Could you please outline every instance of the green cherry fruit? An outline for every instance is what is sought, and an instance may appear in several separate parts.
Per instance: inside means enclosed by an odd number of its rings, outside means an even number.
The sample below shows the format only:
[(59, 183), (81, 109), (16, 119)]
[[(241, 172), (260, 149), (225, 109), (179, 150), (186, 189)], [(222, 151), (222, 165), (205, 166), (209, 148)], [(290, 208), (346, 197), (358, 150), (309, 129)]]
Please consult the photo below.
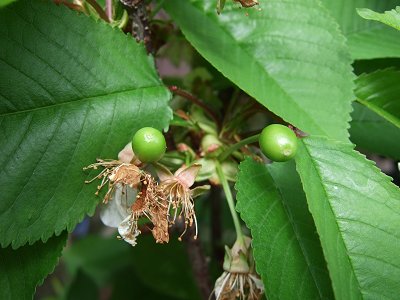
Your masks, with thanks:
[(140, 161), (145, 162), (154, 162), (159, 160), (164, 154), (166, 150), (166, 142), (164, 137), (162, 133), (158, 130), (151, 127), (144, 127), (137, 131), (134, 136), (132, 140), (132, 147), (133, 151)]
[(289, 128), (283, 125), (277, 124), (273, 124), (268, 126), (263, 129), (260, 135), (259, 142), (260, 147), (264, 155), (273, 161), (280, 162), (288, 161), (294, 157), (297, 151), (298, 144), (297, 143), (297, 138), (294, 132)]

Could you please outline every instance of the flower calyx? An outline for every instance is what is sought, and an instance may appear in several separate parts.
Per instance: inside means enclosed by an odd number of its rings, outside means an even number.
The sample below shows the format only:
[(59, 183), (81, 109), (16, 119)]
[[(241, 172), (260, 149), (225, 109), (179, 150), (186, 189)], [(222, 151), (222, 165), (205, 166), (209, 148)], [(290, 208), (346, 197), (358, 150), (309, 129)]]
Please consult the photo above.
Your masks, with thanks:
[(223, 274), (216, 280), (214, 291), (217, 300), (233, 300), (240, 299), (255, 300), (260, 299), (265, 290), (262, 282), (258, 275), (255, 271), (254, 262), (251, 251), (251, 239), (245, 235), (243, 240), (237, 240), (231, 249), (226, 246), (225, 249), (225, 257), (223, 266), (224, 270)]

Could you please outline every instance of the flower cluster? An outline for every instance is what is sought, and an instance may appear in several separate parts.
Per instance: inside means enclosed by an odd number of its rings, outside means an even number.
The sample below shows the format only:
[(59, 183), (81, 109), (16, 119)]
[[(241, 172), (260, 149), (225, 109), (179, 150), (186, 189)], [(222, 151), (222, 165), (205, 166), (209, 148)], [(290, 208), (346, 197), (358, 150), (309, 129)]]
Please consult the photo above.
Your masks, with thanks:
[[(142, 165), (136, 158), (129, 144), (119, 153), (119, 160), (99, 160), (83, 170), (105, 168), (95, 177), (85, 183), (90, 183), (97, 179), (102, 181), (97, 188), (97, 195), (102, 188), (108, 184), (108, 189), (102, 202), (106, 204), (112, 201), (117, 201), (116, 205), (109, 207), (113, 209), (124, 207), (119, 216), (123, 218), (118, 225), (118, 231), (122, 239), (134, 246), (136, 245), (136, 239), (140, 232), (138, 224), (139, 219), (146, 218), (152, 223), (152, 233), (157, 243), (164, 243), (169, 241), (169, 235), (168, 228), (179, 218), (184, 218), (185, 228), (180, 237), (185, 233), (188, 227), (195, 225), (196, 229), (195, 239), (197, 236), (197, 222), (195, 214), (193, 198), (210, 187), (204, 186), (191, 189), (201, 165), (184, 166), (173, 174), (164, 166), (160, 164), (154, 164), (156, 169), (160, 182), (146, 171), (138, 167)], [(134, 201), (130, 200), (132, 194), (136, 194)], [(113, 217), (115, 214), (105, 214)], [(111, 222), (107, 221), (102, 221), (106, 224)], [(120, 200), (125, 197), (125, 201)], [(128, 201), (133, 202), (128, 205)]]

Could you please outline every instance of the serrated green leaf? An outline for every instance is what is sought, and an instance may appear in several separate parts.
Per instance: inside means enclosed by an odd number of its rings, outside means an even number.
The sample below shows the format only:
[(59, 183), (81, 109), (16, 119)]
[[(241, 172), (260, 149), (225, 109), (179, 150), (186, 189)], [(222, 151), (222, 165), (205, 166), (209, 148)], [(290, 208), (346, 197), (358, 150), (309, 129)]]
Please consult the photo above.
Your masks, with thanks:
[(267, 166), (248, 159), (240, 164), (240, 170), (236, 186), (237, 192), (237, 209), (251, 231), (253, 240), (253, 247), (257, 270), (262, 277), (266, 290), (267, 299), (333, 299), (332, 289), (321, 247), (311, 215), (308, 211), (306, 199), (297, 173), (293, 162), (281, 163), (275, 163)]
[(0, 36), (1, 40), (0, 59), (0, 138), (3, 142), (0, 146), (0, 188), (2, 195), (0, 206), (0, 242), (3, 247), (11, 244), (16, 248), (27, 242), (31, 244), (39, 239), (46, 240), (55, 233), (59, 233), (66, 228), (70, 231), (87, 214), (92, 214), (100, 198), (93, 195), (97, 184), (84, 185), (84, 180), (92, 178), (94, 174), (83, 173), (82, 167), (91, 163), (97, 158), (115, 158), (137, 129), (144, 126), (167, 127), (171, 114), (167, 104), (170, 94), (160, 81), (154, 68), (153, 59), (146, 54), (144, 47), (128, 36), (102, 22), (98, 22), (51, 2), (35, 1), (19, 1), (0, 10)]
[(389, 11), (385, 11), (384, 13), (378, 13), (372, 10), (366, 8), (358, 9), (357, 8), (357, 13), (362, 17), (365, 19), (378, 21), (385, 24), (390, 26), (398, 30), (400, 30), (400, 6), (396, 7), (396, 8)]
[(354, 102), (353, 105), (354, 110), (352, 114), (351, 128), (349, 129), (351, 141), (355, 143), (360, 148), (370, 152), (380, 154), (400, 160), (400, 129), (377, 114), (361, 104)]
[(296, 159), (298, 171), (300, 175), (307, 198), (309, 208), (313, 216), (321, 241), (325, 257), (327, 261), (336, 299), (396, 299), (400, 293), (400, 258), (399, 254), (400, 244), (400, 190), (366, 158), (353, 150), (352, 145), (329, 141), (323, 138), (310, 137), (302, 140)]
[(360, 75), (356, 82), (356, 86), (355, 93), (358, 101), (390, 122), (400, 128), (400, 71), (393, 69), (388, 69), (384, 70), (379, 70), (373, 73)]
[(4, 248), (0, 248), (0, 298), (3, 300), (24, 299), (32, 299), (37, 285), (41, 284), (46, 276), (53, 271), (57, 263), (67, 239), (67, 234), (63, 232), (60, 236), (50, 238), (45, 244), (39, 241), (32, 245), (27, 245), (15, 250), (10, 247)]
[(227, 2), (221, 15), (216, 14), (215, 1), (197, 0), (170, 0), (164, 2), (164, 7), (181, 29), (186, 37), (199, 52), (204, 57), (229, 79), (272, 111), (294, 125), (309, 133), (319, 134), (347, 141), (347, 130), (352, 98), (352, 75), (350, 65), (350, 58), (343, 38), (337, 29), (337, 25), (317, 0), (260, 1), (259, 9), (247, 9), (246, 13), (231, 1)]
[(364, 7), (368, 7), (377, 11), (382, 11), (391, 9), (400, 3), (396, 0), (387, 0), (383, 1), (379, 0), (321, 0), (338, 22), (342, 30), (348, 41), (349, 48), (353, 59), (368, 59), (386, 57), (400, 57), (400, 44), (398, 41), (400, 38), (400, 33), (394, 29), (379, 23), (362, 19), (357, 13), (357, 8)]

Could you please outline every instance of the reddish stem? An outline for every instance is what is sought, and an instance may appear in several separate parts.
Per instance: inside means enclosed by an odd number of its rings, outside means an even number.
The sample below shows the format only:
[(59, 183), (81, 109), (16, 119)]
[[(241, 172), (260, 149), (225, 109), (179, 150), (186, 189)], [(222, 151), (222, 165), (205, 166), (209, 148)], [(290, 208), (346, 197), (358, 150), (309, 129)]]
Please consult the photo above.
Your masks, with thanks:
[(107, 16), (109, 21), (111, 22), (112, 20), (113, 15), (112, 12), (112, 0), (106, 0), (106, 4), (105, 6), (106, 12), (105, 12)]
[(95, 10), (98, 14), (100, 18), (101, 18), (108, 23), (109, 23), (109, 19), (104, 11), (100, 5), (94, 0), (87, 0), (87, 1)]
[(190, 93), (176, 86), (170, 86), (169, 89), (172, 92), (190, 101), (196, 105), (200, 107), (213, 119), (215, 123), (219, 126), (219, 121), (215, 113), (208, 107), (199, 99)]

